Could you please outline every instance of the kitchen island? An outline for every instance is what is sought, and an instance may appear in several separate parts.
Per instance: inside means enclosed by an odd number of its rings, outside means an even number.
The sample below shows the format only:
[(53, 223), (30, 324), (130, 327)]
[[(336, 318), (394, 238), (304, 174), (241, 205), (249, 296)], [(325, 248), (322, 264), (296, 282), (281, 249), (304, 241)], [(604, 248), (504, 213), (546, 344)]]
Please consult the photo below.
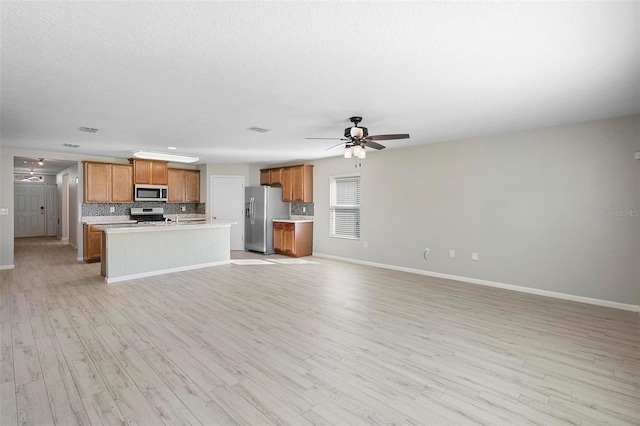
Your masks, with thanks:
[(102, 244), (101, 271), (107, 283), (112, 283), (127, 280), (213, 266), (221, 265), (230, 263), (230, 227), (233, 222), (196, 222), (176, 224), (174, 222), (155, 225), (127, 224), (99, 225), (95, 227), (103, 232)]

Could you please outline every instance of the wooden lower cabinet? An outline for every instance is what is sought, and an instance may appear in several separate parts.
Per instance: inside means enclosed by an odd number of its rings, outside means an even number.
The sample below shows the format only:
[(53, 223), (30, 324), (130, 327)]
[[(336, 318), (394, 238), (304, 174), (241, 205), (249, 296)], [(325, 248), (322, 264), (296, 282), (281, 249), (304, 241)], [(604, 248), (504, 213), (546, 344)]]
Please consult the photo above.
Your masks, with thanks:
[(274, 250), (276, 253), (294, 257), (300, 257), (312, 255), (313, 232), (313, 222), (274, 222)]
[(102, 246), (102, 231), (98, 230), (92, 225), (88, 225), (84, 224), (84, 261), (89, 263), (94, 262), (98, 262), (101, 260)]

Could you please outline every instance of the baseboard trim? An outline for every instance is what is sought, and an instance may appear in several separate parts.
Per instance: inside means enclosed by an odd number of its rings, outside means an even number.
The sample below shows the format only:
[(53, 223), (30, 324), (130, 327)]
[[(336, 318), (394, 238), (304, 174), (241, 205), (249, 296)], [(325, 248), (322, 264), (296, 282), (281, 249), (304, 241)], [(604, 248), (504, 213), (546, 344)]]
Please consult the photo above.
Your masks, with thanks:
[(15, 267), (14, 263), (9, 265), (0, 265), (0, 270), (7, 270), (14, 269)]
[(468, 283), (525, 293), (565, 300), (607, 307), (634, 312), (640, 312), (640, 306), (604, 300), (569, 294), (520, 286), (516, 285), (496, 282), (461, 276), (447, 274), (398, 266), (347, 258), (319, 253), (313, 253), (313, 256), (325, 258), (387, 269), (452, 280)]
[(230, 264), (231, 262), (229, 259), (224, 261), (212, 262), (201, 264), (166, 269), (146, 272), (135, 274), (125, 275), (117, 277), (109, 278), (105, 278), (105, 282), (109, 284), (123, 281), (160, 275), (191, 270), (198, 269), (215, 266)]

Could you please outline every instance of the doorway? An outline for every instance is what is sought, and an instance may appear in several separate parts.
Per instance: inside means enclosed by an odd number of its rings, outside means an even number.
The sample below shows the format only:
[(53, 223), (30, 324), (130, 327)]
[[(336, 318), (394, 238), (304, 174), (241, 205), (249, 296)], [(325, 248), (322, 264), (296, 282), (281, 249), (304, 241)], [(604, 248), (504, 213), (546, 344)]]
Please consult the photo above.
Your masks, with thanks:
[(229, 221), (236, 222), (231, 227), (230, 232), (231, 236), (230, 241), (230, 246), (231, 250), (244, 250), (244, 176), (214, 176), (211, 177), (211, 197), (212, 203), (211, 216), (211, 220)]

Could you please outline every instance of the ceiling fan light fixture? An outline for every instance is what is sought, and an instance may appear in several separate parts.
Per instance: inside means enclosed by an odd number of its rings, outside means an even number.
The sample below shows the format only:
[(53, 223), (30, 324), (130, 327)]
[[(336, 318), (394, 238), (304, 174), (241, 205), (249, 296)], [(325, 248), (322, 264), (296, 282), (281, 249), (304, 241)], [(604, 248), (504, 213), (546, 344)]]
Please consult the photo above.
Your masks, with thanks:
[(182, 155), (165, 153), (161, 153), (146, 151), (138, 151), (133, 153), (133, 156), (137, 158), (155, 160), (167, 161), (172, 162), (191, 163), (199, 161), (199, 158), (194, 156)]
[(353, 152), (353, 148), (351, 147), (346, 147), (344, 153), (344, 158), (348, 159), (351, 158), (352, 158)]
[(360, 139), (363, 137), (364, 133), (362, 128), (356, 126), (352, 126), (350, 132), (351, 137), (358, 139)]
[(360, 154), (358, 156), (359, 159), (365, 159), (366, 157), (366, 150), (364, 146), (362, 148), (361, 146)]
[(355, 145), (353, 148), (353, 155), (359, 158), (360, 158), (361, 154), (363, 150), (363, 148), (359, 145)]

